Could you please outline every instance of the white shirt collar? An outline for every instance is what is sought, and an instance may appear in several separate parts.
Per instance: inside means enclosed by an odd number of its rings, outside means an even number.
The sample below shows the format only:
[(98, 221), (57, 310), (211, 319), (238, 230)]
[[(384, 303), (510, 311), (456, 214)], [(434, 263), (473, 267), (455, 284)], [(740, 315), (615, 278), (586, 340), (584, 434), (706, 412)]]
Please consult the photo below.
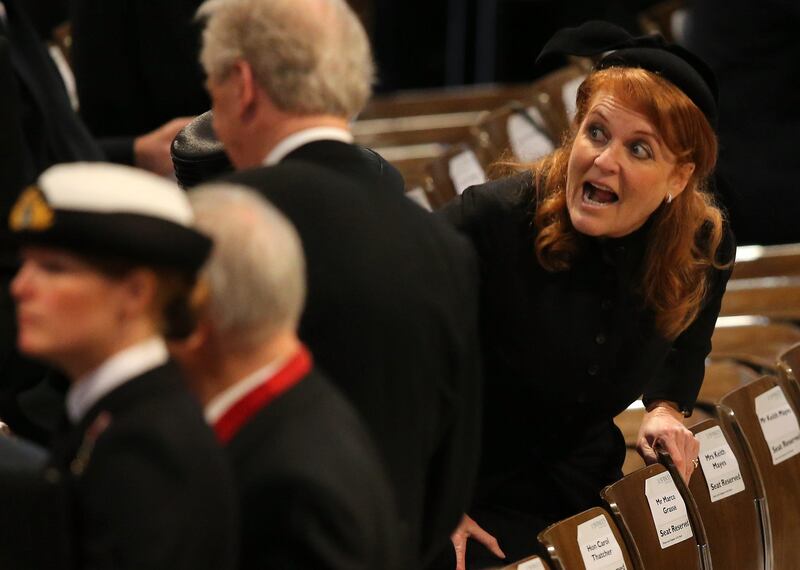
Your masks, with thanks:
[(263, 166), (271, 166), (276, 164), (293, 151), (309, 143), (324, 140), (333, 140), (348, 143), (352, 143), (354, 139), (352, 133), (345, 129), (334, 127), (312, 127), (292, 134), (282, 140), (272, 149), (263, 162)]
[(147, 371), (162, 365), (168, 361), (169, 356), (165, 342), (161, 337), (155, 336), (116, 353), (97, 368), (70, 386), (66, 398), (66, 406), (69, 419), (74, 423), (79, 422), (89, 409), (103, 397), (121, 385)]
[(258, 387), (270, 381), (282, 368), (286, 362), (287, 358), (280, 358), (255, 371), (218, 394), (209, 401), (204, 410), (207, 423), (212, 426), (216, 424), (222, 416), (249, 393)]

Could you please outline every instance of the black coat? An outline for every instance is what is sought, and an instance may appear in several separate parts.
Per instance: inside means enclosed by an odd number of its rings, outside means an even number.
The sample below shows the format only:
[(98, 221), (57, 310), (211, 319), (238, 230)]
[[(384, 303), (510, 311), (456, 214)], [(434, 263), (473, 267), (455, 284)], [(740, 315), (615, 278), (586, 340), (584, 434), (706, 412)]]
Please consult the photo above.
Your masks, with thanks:
[(449, 545), (449, 535), (471, 497), (478, 456), (480, 367), (477, 331), (477, 277), (473, 252), (464, 238), (403, 196), (403, 181), (397, 171), (372, 151), (340, 142), (326, 141), (307, 144), (291, 153), (280, 164), (234, 174), (230, 180), (257, 188), (289, 217), (300, 233), (307, 261), (308, 298), (299, 333), (314, 355), (319, 366), (347, 396), (364, 419), (388, 469), (407, 536), (405, 551), (412, 554), (409, 564), (417, 569), (437, 551)]
[(241, 569), (341, 570), (396, 569), (399, 544), (394, 501), (390, 485), (371, 440), (352, 407), (320, 373), (312, 371), (297, 384), (257, 412), (234, 436), (227, 445), (239, 489), (243, 524)]
[(80, 114), (96, 137), (133, 137), (152, 130), (174, 117), (200, 114), (209, 108), (210, 102), (203, 85), (204, 75), (199, 60), (201, 26), (193, 17), (202, 0), (172, 0), (155, 2), (143, 0), (70, 0), (73, 42), (71, 54), (81, 107)]
[(235, 568), (238, 533), (238, 521), (233, 480), (223, 452), (205, 421), (198, 403), (187, 393), (173, 364), (166, 364), (129, 381), (106, 395), (91, 408), (77, 426), (63, 434), (53, 446), (52, 464), (73, 482), (78, 567), (82, 569), (225, 570)]
[[(711, 348), (711, 338), (730, 271), (713, 271), (709, 292), (699, 316), (676, 340), (670, 342), (656, 333), (652, 313), (643, 308), (636, 288), (643, 259), (649, 223), (624, 238), (600, 240), (587, 237), (569, 271), (551, 273), (540, 266), (535, 256), (532, 199), (534, 193), (529, 172), (470, 188), (439, 213), (471, 238), (478, 252), (481, 269), (481, 331), (485, 368), (483, 452), (475, 508), (504, 507), (538, 515), (542, 525), (575, 513), (599, 501), (600, 488), (618, 478), (625, 452), (623, 439), (610, 420), (638, 398), (671, 400), (691, 410), (704, 375), (704, 360)], [(721, 256), (725, 260), (733, 259), (733, 237), (728, 233)]]

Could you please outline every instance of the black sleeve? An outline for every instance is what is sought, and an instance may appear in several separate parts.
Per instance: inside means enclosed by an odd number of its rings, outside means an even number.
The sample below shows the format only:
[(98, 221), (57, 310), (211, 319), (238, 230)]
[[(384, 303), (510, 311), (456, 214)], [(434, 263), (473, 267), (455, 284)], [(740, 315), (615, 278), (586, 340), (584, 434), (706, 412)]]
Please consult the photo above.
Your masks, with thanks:
[(133, 166), (135, 161), (134, 150), (134, 137), (105, 137), (98, 140), (99, 145), (110, 162)]
[(445, 220), (471, 239), (480, 256), (498, 252), (485, 251), (490, 242), (490, 236), (494, 233), (492, 228), (503, 230), (508, 221), (508, 211), (518, 204), (521, 195), (529, 192), (532, 184), (531, 173), (526, 171), (513, 176), (470, 187), (434, 213), (435, 215)]
[(694, 405), (704, 377), (705, 367), (705, 359), (711, 350), (711, 339), (721, 307), (722, 298), (732, 271), (736, 253), (735, 240), (730, 228), (726, 227), (726, 233), (717, 256), (719, 261), (728, 264), (726, 269), (714, 270), (711, 284), (702, 309), (692, 323), (675, 341), (662, 369), (646, 387), (642, 399), (645, 404), (651, 401), (661, 399), (677, 403), (679, 407), (685, 414), (690, 413)]

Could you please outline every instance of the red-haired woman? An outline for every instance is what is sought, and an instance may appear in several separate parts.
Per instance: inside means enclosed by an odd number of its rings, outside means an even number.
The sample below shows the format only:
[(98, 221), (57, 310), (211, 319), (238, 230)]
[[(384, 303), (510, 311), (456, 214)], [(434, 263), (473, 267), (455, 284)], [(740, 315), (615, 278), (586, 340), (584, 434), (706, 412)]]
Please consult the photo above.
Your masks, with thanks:
[(561, 148), (514, 176), (468, 189), (441, 213), (471, 238), (479, 255), (482, 278), (482, 329), (485, 369), (485, 411), (481, 468), (474, 504), (452, 538), (461, 561), (468, 537), (474, 538), (468, 549), (471, 569), (497, 564), (503, 552), (510, 561), (536, 551), (536, 533), (546, 525), (599, 503), (599, 490), (620, 477), (626, 444), (611, 419), (642, 395), (647, 409), (639, 434), (638, 450), (647, 462), (655, 462), (654, 446), (657, 441), (668, 450), (686, 480), (696, 467), (699, 445), (680, 420), (690, 412), (703, 378), (704, 363), (733, 258), (735, 244), (707, 187), (717, 156), (714, 83), (702, 64), (685, 51), (650, 38), (633, 38), (617, 28), (598, 22), (557, 33), (545, 50), (582, 55), (616, 49), (596, 66), (577, 92), (577, 113)]

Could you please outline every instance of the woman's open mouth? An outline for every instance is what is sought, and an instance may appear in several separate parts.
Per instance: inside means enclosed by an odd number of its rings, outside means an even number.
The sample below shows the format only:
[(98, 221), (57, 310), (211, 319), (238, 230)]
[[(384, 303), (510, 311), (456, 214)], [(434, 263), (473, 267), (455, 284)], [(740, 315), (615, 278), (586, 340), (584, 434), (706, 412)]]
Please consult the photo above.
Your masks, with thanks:
[(606, 206), (617, 202), (619, 199), (616, 193), (609, 188), (587, 182), (583, 183), (583, 201), (589, 204), (599, 206)]

